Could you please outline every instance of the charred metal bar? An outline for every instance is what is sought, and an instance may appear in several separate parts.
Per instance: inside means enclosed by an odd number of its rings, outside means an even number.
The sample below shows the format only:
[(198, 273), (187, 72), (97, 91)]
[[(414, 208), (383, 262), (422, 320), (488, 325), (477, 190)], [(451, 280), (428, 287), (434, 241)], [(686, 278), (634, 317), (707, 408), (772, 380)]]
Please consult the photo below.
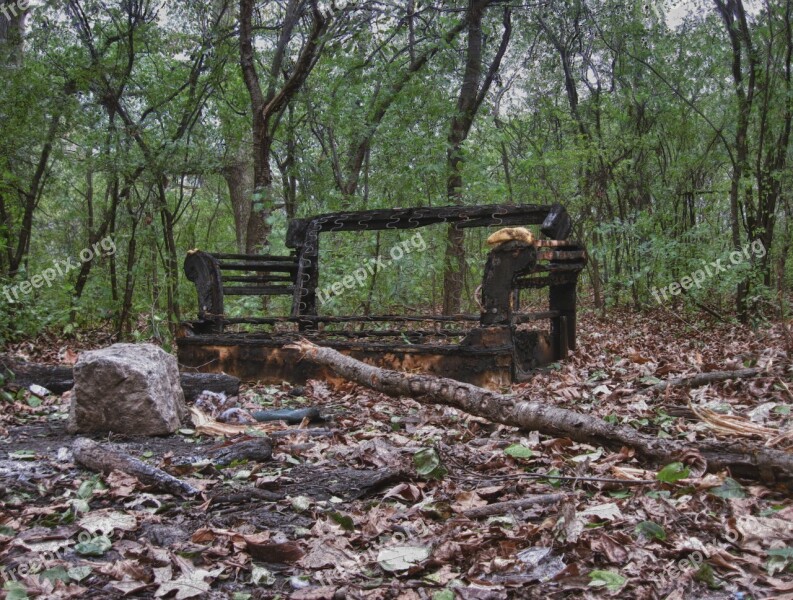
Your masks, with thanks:
[(501, 245), (490, 252), (487, 259), (482, 286), (482, 298), (483, 310), (481, 316), (481, 325), (485, 326), (510, 323), (512, 309), (512, 292), (516, 277), (521, 274), (530, 273), (537, 263), (537, 251), (533, 246), (520, 242), (512, 241)]
[(348, 323), (371, 322), (445, 322), (468, 321), (480, 321), (480, 315), (438, 315), (416, 316), (392, 315), (352, 316), (311, 316), (305, 315), (298, 317), (248, 317), (224, 319), (224, 323), (231, 324), (239, 323), (252, 324), (297, 323), (304, 321), (315, 323)]
[[(334, 376), (320, 368), (297, 361), (300, 357), (282, 347), (300, 335), (345, 352), (357, 358), (391, 368), (429, 372), (492, 387), (526, 379), (534, 368), (566, 356), (576, 343), (576, 283), (587, 257), (583, 247), (567, 240), (573, 225), (564, 207), (558, 205), (520, 205), (456, 206), (331, 213), (290, 222), (286, 243), (293, 250), (290, 256), (191, 253), (185, 261), (185, 273), (196, 284), (199, 300), (199, 321), (188, 324), (178, 342), (180, 363), (205, 370), (230, 372), (245, 378), (277, 383), (284, 379), (301, 382), (309, 378)], [(406, 230), (443, 223), (458, 229), (493, 226), (538, 225), (546, 238), (529, 243), (510, 241), (489, 252), (482, 287), (482, 312), (478, 315), (425, 315), (317, 316), (317, 288), (319, 281), (319, 233), (391, 229)], [(293, 295), (290, 315), (224, 318), (223, 295)], [(549, 311), (520, 312), (520, 290), (549, 288)], [(226, 326), (258, 326), (270, 333), (223, 333)], [(550, 321), (550, 332), (518, 325), (545, 320)], [(391, 323), (382, 329), (364, 328), (366, 323)], [(409, 329), (413, 323), (422, 323), (421, 329)]]
[(512, 313), (512, 323), (519, 324), (543, 320), (547, 320), (555, 318), (559, 316), (559, 311), (549, 311), (532, 313)]
[(298, 268), (297, 262), (281, 262), (271, 261), (269, 262), (248, 261), (244, 262), (238, 262), (230, 263), (221, 261), (218, 265), (221, 270), (246, 271), (288, 272), (296, 272)]
[(283, 282), (292, 282), (294, 278), (287, 275), (251, 275), (249, 276), (223, 276), (223, 281), (226, 282), (255, 283)]
[(268, 261), (283, 261), (287, 262), (290, 261), (294, 262), (297, 258), (294, 254), (289, 256), (277, 255), (253, 255), (241, 254), (219, 253), (211, 253), (217, 260), (234, 260), (257, 261), (263, 262)]
[(256, 295), (260, 296), (269, 295), (292, 295), (295, 288), (294, 286), (224, 286), (223, 291), (224, 295)]
[(559, 316), (551, 319), (551, 337), (554, 353), (557, 359), (566, 359), (568, 348), (575, 351), (576, 345), (576, 281), (549, 287), (549, 308), (553, 311), (558, 311)]
[(187, 253), (184, 264), (184, 271), (188, 279), (195, 284), (198, 297), (198, 319), (205, 323), (201, 330), (210, 333), (221, 333), (223, 328), (222, 317), (224, 310), (221, 275), (218, 261), (210, 254), (198, 250), (194, 250)]
[(541, 232), (549, 238), (555, 240), (562, 240), (567, 239), (572, 231), (572, 222), (565, 208), (561, 204), (555, 203), (551, 208), (543, 222), (541, 228)]
[[(301, 248), (312, 229), (318, 233), (324, 231), (350, 231), (396, 229), (413, 229), (430, 225), (444, 223), (457, 224), (458, 228), (478, 227), (494, 225), (499, 226), (541, 224), (547, 231), (543, 231), (546, 235), (566, 231), (557, 224), (563, 223), (567, 213), (562, 205), (504, 205), (460, 206), (375, 210), (351, 212), (330, 213), (316, 216), (310, 219), (296, 219), (291, 222), (287, 233), (286, 244), (288, 248)], [(551, 223), (547, 228), (546, 224), (551, 215), (555, 215)], [(551, 239), (561, 239), (550, 235)]]

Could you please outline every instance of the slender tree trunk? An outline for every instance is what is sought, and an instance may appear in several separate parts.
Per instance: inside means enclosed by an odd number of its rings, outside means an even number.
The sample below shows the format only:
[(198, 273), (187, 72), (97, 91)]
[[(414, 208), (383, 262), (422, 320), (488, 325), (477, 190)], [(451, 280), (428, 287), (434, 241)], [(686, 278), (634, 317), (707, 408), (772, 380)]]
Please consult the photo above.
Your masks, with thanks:
[[(34, 212), (37, 206), (42, 193), (49, 162), (59, 127), (61, 115), (60, 106), (51, 119), (46, 137), (28, 190), (22, 193), (23, 205), (23, 217), (19, 228), (16, 249), (11, 253), (9, 263), (9, 276), (15, 277), (28, 253), (32, 233)], [(8, 237), (8, 231), (4, 234)]]
[[(735, 250), (740, 250), (741, 244), (740, 228), (743, 215), (747, 208), (741, 198), (744, 177), (749, 171), (749, 128), (755, 92), (756, 70), (756, 60), (742, 0), (714, 0), (718, 12), (722, 19), (730, 42), (732, 53), (732, 72), (737, 108), (735, 139), (735, 157), (732, 164), (730, 195), (731, 229), (732, 243)], [(736, 309), (739, 320), (743, 323), (748, 322), (748, 313), (747, 298), (749, 294), (749, 279), (747, 277), (739, 283), (736, 290)], [(756, 229), (756, 223), (753, 215), (748, 215), (745, 222), (747, 234), (751, 237)], [(748, 63), (744, 73), (744, 61)]]
[[(270, 154), (278, 124), (285, 110), (302, 87), (313, 68), (322, 46), (322, 38), (328, 26), (328, 19), (324, 16), (315, 0), (288, 0), (268, 75), (269, 82), (266, 91), (262, 90), (255, 59), (253, 18), (254, 0), (240, 0), (240, 27), (239, 32), (240, 64), (244, 81), (250, 97), (252, 116), (254, 174), (251, 210), (247, 229), (246, 252), (252, 253), (268, 245), (268, 237), (271, 229), (268, 220), (274, 209), (274, 202), (272, 186), (273, 178), (270, 162)], [(310, 14), (311, 29), (305, 34), (300, 53), (291, 69), (285, 69), (284, 60), (288, 53), (288, 46), (303, 12)]]
[(253, 168), (251, 162), (245, 158), (247, 151), (241, 148), (236, 157), (222, 168), (221, 173), (227, 185), (234, 217), (236, 241), (238, 251), (242, 253), (247, 251), (246, 243), (247, 231), (251, 208), (251, 199), (253, 192)]
[(127, 248), (127, 254), (123, 301), (118, 321), (117, 337), (121, 340), (129, 339), (131, 336), (131, 319), (136, 278), (134, 269), (137, 258), (137, 241), (136, 237), (138, 222), (136, 215), (132, 214), (132, 223), (130, 233), (130, 239)]
[[(447, 202), (452, 205), (463, 205), (462, 187), (463, 145), (467, 138), (477, 112), (488, 92), (507, 48), (511, 34), (511, 13), (509, 8), (505, 9), (502, 40), (485, 77), (482, 82), (483, 50), (483, 36), (482, 23), (486, 9), (491, 4), (491, 0), (470, 0), (468, 11), (468, 34), (465, 69), (457, 103), (457, 110), (451, 121), (447, 147), (447, 175), (446, 188)], [(443, 314), (460, 313), (462, 296), (466, 273), (465, 241), (464, 230), (449, 224), (447, 231), (446, 247), (444, 260), (443, 301)]]
[(174, 334), (181, 318), (178, 296), (179, 276), (178, 250), (176, 245), (174, 231), (175, 223), (173, 214), (168, 206), (164, 178), (160, 178), (157, 184), (157, 190), (155, 196), (158, 202), (158, 206), (165, 244), (165, 254), (164, 259), (166, 275), (166, 294), (169, 331)]

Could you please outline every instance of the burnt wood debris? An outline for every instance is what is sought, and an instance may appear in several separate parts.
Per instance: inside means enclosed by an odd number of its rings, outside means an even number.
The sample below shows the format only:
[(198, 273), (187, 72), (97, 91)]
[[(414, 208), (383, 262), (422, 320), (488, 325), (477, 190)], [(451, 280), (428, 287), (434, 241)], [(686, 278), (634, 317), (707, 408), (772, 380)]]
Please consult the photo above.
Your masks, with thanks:
[[(199, 307), (197, 320), (184, 323), (177, 341), (179, 361), (183, 368), (232, 374), (241, 378), (277, 384), (285, 380), (298, 383), (317, 378), (334, 379), (332, 371), (321, 365), (300, 361), (296, 350), (283, 347), (302, 337), (381, 367), (441, 375), (491, 388), (527, 379), (533, 369), (565, 358), (576, 345), (576, 284), (587, 259), (584, 247), (568, 239), (572, 231), (572, 222), (563, 205), (499, 204), (471, 207), (453, 206), (332, 213), (290, 221), (286, 242), (290, 255), (214, 254), (198, 250), (189, 252), (183, 265), (187, 278), (195, 284)], [(320, 238), (337, 232), (419, 228), (446, 222), (459, 229), (494, 226), (503, 227), (539, 225), (543, 238), (534, 241), (510, 240), (495, 247), (488, 253), (481, 289), (481, 314), (325, 316), (317, 314)], [(224, 297), (241, 295), (269, 296), (288, 295), (292, 298), (290, 315), (230, 318), (224, 314)], [(520, 290), (548, 288), (548, 310), (540, 312), (520, 311)], [(233, 331), (235, 325), (260, 326), (262, 331), (241, 333)], [(526, 325), (540, 321), (551, 323), (547, 330), (527, 329)], [(378, 325), (377, 329), (366, 329), (366, 323)]]

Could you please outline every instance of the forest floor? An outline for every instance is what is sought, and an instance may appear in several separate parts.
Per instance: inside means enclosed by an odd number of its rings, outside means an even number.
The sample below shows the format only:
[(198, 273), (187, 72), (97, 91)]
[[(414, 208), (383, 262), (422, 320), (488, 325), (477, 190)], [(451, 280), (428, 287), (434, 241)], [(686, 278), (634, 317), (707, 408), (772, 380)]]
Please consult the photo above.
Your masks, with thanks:
[[(638, 461), (627, 447), (617, 452), (490, 423), (450, 408), (422, 406), (409, 398), (393, 399), (351, 384), (332, 389), (317, 380), (296, 391), (287, 386), (248, 386), (241, 395), (245, 406), (321, 408), (334, 435), (311, 437), (298, 433), (276, 439), (272, 461), (216, 467), (207, 455), (225, 441), (199, 435), (192, 428), (164, 438), (104, 437), (102, 441), (200, 487), (203, 498), (189, 501), (153, 491), (119, 472), (104, 478), (76, 467), (69, 449), (75, 438), (64, 431), (70, 392), (40, 400), (23, 392), (12, 402), (0, 401), (0, 559), (7, 598), (373, 598), (663, 598), (793, 598), (793, 498), (789, 487), (762, 478), (736, 481), (727, 473), (705, 475)], [(512, 386), (514, 394), (635, 426), (644, 432), (693, 442), (719, 436), (691, 411), (690, 403), (783, 431), (793, 426), (793, 374), (789, 333), (779, 325), (754, 329), (716, 322), (687, 322), (667, 311), (640, 315), (616, 311), (605, 321), (586, 311), (581, 315), (580, 347), (570, 360), (538, 373), (530, 383)], [(673, 388), (659, 394), (636, 397), (636, 392), (666, 378), (748, 366), (764, 368), (762, 376), (692, 389)], [(81, 344), (45, 337), (9, 349), (29, 361), (72, 362), (80, 348), (91, 345), (90, 335)], [(468, 518), (467, 510), (544, 493), (564, 495), (560, 501), (523, 508), (506, 508), (484, 518)]]

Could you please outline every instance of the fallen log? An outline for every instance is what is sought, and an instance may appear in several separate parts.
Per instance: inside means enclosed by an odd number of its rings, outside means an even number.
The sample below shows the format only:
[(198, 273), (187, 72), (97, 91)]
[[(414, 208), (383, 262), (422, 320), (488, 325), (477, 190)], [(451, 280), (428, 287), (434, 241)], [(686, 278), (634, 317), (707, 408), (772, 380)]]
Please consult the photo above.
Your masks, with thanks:
[[(9, 371), (14, 377), (6, 377), (7, 383), (17, 388), (26, 388), (33, 384), (41, 386), (56, 394), (61, 394), (71, 389), (74, 384), (72, 367), (11, 361), (7, 359), (2, 361), (2, 375), (6, 376)], [(192, 402), (204, 391), (223, 393), (230, 397), (239, 395), (240, 379), (225, 374), (205, 373), (180, 373), (180, 382), (187, 402)]]
[(186, 401), (191, 402), (195, 400), (203, 391), (208, 391), (216, 393), (222, 393), (229, 397), (237, 396), (239, 394), (240, 382), (239, 378), (221, 373), (190, 373), (184, 372), (180, 374), (180, 382)]
[(198, 495), (200, 491), (192, 485), (173, 476), (158, 468), (149, 465), (135, 458), (103, 444), (98, 443), (86, 438), (78, 438), (73, 444), (72, 449), (74, 457), (76, 463), (92, 471), (108, 474), (115, 470), (134, 476), (142, 483), (173, 495), (190, 497)]
[(209, 453), (216, 464), (223, 466), (228, 465), (235, 461), (268, 462), (272, 456), (272, 443), (269, 439), (262, 437), (257, 437), (221, 446), (220, 448), (213, 449)]
[(690, 443), (667, 439), (660, 439), (623, 425), (613, 425), (599, 418), (537, 401), (529, 401), (491, 391), (451, 379), (422, 374), (409, 374), (368, 365), (329, 348), (318, 346), (306, 340), (302, 340), (287, 347), (302, 351), (304, 358), (328, 367), (344, 378), (390, 395), (411, 397), (422, 403), (433, 403), (451, 406), (495, 422), (518, 427), (554, 437), (567, 437), (578, 442), (618, 449), (624, 445), (633, 448), (644, 457), (664, 464), (692, 457), (700, 457), (705, 461), (707, 470), (713, 472), (729, 469), (734, 475), (767, 481), (793, 478), (793, 454), (736, 440), (732, 442), (705, 441)]
[(61, 394), (72, 388), (74, 384), (72, 367), (36, 364), (30, 363), (4, 363), (2, 373), (8, 385), (22, 388), (26, 388), (33, 384), (39, 385), (56, 394)]

